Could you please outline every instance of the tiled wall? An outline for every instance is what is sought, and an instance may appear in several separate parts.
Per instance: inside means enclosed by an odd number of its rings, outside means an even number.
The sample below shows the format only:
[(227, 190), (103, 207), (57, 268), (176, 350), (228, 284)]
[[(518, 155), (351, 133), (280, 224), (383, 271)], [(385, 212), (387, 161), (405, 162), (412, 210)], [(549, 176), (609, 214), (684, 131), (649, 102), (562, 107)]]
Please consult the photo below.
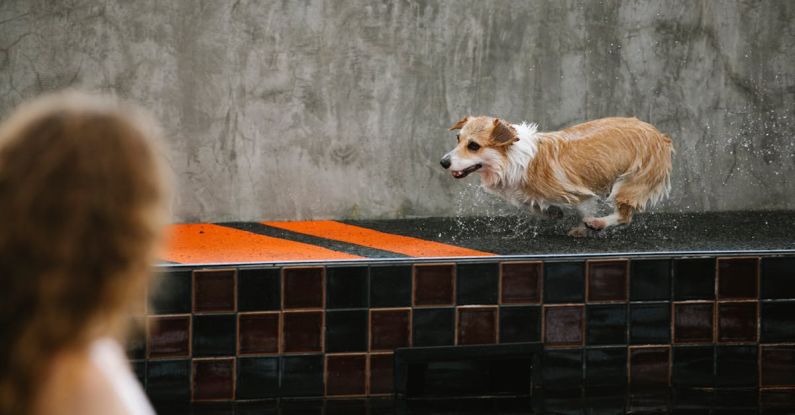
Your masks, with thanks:
[(619, 385), (646, 386), (795, 388), (795, 257), (708, 257), (704, 258), (628, 259), (527, 262), (440, 263), (436, 264), (172, 270), (163, 274), (160, 288), (147, 313), (145, 340), (134, 342), (130, 353), (134, 367), (154, 401), (200, 401), (309, 396), (346, 397), (391, 394), (393, 386), (393, 350), (397, 347), (504, 343), (542, 341), (544, 345), (543, 370), (538, 379), (545, 388)]

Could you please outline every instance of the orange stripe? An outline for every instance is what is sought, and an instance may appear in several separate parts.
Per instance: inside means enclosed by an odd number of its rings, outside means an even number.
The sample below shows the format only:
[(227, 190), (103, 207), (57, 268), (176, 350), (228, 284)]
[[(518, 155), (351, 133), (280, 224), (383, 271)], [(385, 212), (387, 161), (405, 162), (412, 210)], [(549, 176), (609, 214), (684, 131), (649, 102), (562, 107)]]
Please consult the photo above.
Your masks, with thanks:
[(491, 256), (495, 254), (411, 237), (386, 233), (366, 228), (341, 223), (334, 221), (294, 221), (292, 222), (263, 222), (265, 225), (304, 234), (345, 242), (398, 253), (415, 257), (480, 256)]
[(180, 263), (198, 264), (205, 263), (259, 262), (284, 261), (358, 259), (362, 257), (303, 243), (276, 238), (210, 224), (179, 224), (170, 226), (169, 231), (168, 243), (164, 260)]

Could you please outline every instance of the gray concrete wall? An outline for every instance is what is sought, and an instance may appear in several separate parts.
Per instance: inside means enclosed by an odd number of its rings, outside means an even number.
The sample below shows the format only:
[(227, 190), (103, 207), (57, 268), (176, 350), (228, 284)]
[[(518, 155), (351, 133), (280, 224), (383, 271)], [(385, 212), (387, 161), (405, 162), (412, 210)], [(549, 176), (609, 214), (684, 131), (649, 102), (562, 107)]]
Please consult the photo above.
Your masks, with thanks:
[(673, 138), (677, 149), (672, 196), (660, 210), (795, 209), (795, 1), (680, 0), (533, 1), (307, 0), (262, 1), (180, 0), (69, 0), (59, 1), (3, 0), (0, 4), (0, 114), (6, 115), (16, 104), (39, 93), (71, 86), (112, 93), (141, 102), (161, 119), (168, 134), (171, 164), (180, 182), (175, 214), (179, 221), (430, 216), (506, 211), (479, 192), (476, 177), (456, 182), (438, 166), (438, 159), (455, 141), (445, 128), (464, 114), (495, 114), (512, 121), (535, 121), (548, 130), (603, 116), (634, 115), (653, 123)]

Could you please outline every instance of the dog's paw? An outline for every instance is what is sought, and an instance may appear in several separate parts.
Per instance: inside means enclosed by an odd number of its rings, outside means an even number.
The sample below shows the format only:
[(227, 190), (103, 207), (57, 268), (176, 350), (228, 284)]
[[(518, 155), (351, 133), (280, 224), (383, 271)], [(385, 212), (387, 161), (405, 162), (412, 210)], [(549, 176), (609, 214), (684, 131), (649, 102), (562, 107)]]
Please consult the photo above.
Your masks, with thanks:
[(584, 226), (578, 226), (569, 230), (568, 235), (569, 236), (577, 238), (581, 238), (589, 236), (589, 230)]
[(583, 221), (584, 225), (591, 230), (598, 231), (602, 230), (607, 227), (607, 221), (603, 219), (597, 218), (585, 218)]

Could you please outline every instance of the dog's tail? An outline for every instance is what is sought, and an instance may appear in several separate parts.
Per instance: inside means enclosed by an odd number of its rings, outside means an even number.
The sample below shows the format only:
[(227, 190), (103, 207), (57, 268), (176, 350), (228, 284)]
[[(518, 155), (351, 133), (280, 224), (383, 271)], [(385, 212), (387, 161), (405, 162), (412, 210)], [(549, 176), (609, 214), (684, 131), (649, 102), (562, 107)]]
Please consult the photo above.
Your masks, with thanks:
[(609, 198), (620, 204), (626, 204), (639, 211), (652, 207), (670, 195), (671, 183), (672, 160), (674, 151), (672, 140), (667, 136), (652, 128), (653, 132), (648, 130), (644, 142), (645, 150), (642, 155), (632, 169), (620, 177), (614, 186)]

